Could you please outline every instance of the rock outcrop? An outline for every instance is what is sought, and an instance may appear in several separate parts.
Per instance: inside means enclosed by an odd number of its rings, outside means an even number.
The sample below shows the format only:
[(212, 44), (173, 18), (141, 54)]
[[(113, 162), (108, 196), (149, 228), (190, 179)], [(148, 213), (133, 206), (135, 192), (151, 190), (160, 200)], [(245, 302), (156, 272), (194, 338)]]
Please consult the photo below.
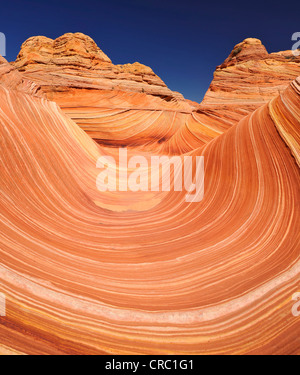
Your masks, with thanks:
[(268, 54), (267, 50), (258, 39), (249, 38), (235, 46), (228, 58), (216, 69), (213, 80), (208, 91), (205, 96), (202, 104), (241, 104), (239, 105), (247, 104), (260, 105), (270, 100), (285, 90), (289, 83), (299, 76), (300, 72), (300, 57), (295, 57), (290, 51)]
[(56, 102), (67, 115), (101, 145), (134, 147), (138, 146), (173, 154), (188, 152), (196, 147), (200, 147), (221, 134), (248, 114), (275, 97), (287, 87), (290, 82), (300, 74), (300, 60), (287, 51), (269, 55), (259, 40), (251, 38), (237, 45), (222, 65), (217, 68), (214, 79), (201, 105), (183, 98), (179, 93), (169, 90), (162, 80), (148, 67), (138, 63), (121, 65), (114, 65), (91, 38), (80, 33), (68, 33), (54, 40), (44, 37), (34, 37), (27, 40), (23, 45), (14, 66), (21, 72), (24, 77), (40, 86), (47, 98)]
[(105, 90), (106, 89), (146, 93), (162, 97), (184, 100), (181, 94), (169, 90), (163, 81), (153, 72), (151, 68), (139, 63), (120, 65), (114, 65), (101, 49), (96, 44), (91, 38), (81, 33), (68, 33), (54, 40), (44, 37), (39, 36), (30, 38), (22, 44), (21, 50), (14, 65), (19, 70), (26, 73), (24, 75), (34, 80), (39, 80), (45, 92), (63, 91), (67, 92), (69, 88)]
[[(48, 95), (65, 78), (62, 72), (45, 86), (49, 76), (48, 63), (41, 63), (21, 74), (1, 59), (0, 71), (0, 290), (6, 297), (6, 317), (0, 317), (0, 354), (300, 354), (299, 320), (292, 315), (292, 295), (299, 290), (300, 260), (299, 256), (300, 186), (299, 159), (300, 79), (295, 80), (285, 91), (224, 132), (213, 136), (207, 132), (214, 130), (201, 122), (205, 115), (197, 112), (186, 113), (173, 109), (122, 111), (108, 106), (101, 108), (103, 138), (108, 132), (110, 139), (132, 139), (130, 153), (139, 153), (142, 145), (144, 155), (172, 153), (175, 149), (182, 158), (189, 149), (191, 156), (205, 156), (205, 196), (200, 203), (185, 202), (185, 192), (100, 192), (96, 189), (97, 163), (98, 156), (116, 153), (115, 147), (105, 148), (95, 142), (53, 102), (36, 94), (37, 85), (26, 81), (30, 73)], [(141, 98), (139, 93), (119, 92), (116, 96), (120, 106)], [(165, 135), (166, 129), (173, 134), (165, 143), (150, 143), (151, 132), (162, 131)], [(81, 110), (94, 97), (86, 95), (74, 117), (87, 116)], [(151, 95), (144, 94), (145, 105), (165, 105), (161, 97), (152, 102)], [(112, 104), (113, 91), (103, 91), (102, 100)], [(61, 100), (72, 100), (72, 92), (63, 87)], [(39, 50), (44, 60), (49, 58), (48, 48)], [(115, 122), (107, 119), (114, 118), (119, 127), (112, 130)], [(73, 97), (78, 106), (78, 90)], [(199, 139), (206, 131), (207, 139)]]
[(291, 51), (287, 51), (269, 54), (259, 39), (249, 38), (235, 46), (233, 50), (225, 61), (215, 71), (213, 80), (201, 104), (201, 110), (225, 123), (236, 123), (247, 114), (252, 112), (257, 108), (283, 92), (291, 82), (300, 75), (300, 57), (295, 57)]
[[(24, 77), (39, 85), (47, 98), (56, 102), (66, 114), (99, 143), (103, 145), (142, 146), (146, 144), (153, 144), (154, 149), (158, 146), (172, 153), (182, 152), (182, 148), (175, 139), (167, 144), (179, 128), (185, 127), (185, 122), (193, 124), (185, 131), (187, 134), (187, 144), (184, 149), (190, 151), (190, 143), (201, 145), (222, 132), (212, 124), (211, 129), (207, 129), (199, 123), (196, 114), (193, 119), (191, 114), (195, 107), (191, 102), (185, 100), (181, 94), (171, 91), (150, 67), (137, 63), (121, 65), (114, 65), (106, 55), (100, 50), (92, 39), (80, 33), (68, 33), (54, 40), (44, 37), (36, 37), (30, 38), (23, 44), (16, 61), (12, 65), (20, 71)], [(128, 127), (133, 127), (129, 132)]]
[[(184, 150), (189, 152), (195, 144), (201, 145), (223, 132), (211, 125), (211, 129), (204, 127), (198, 122), (197, 115), (191, 115), (195, 107), (194, 103), (185, 100), (181, 94), (169, 90), (163, 81), (148, 67), (139, 63), (120, 65), (114, 65), (106, 55), (100, 50), (92, 39), (80, 33), (68, 33), (55, 40), (44, 37), (36, 37), (30, 38), (23, 44), (14, 66), (21, 72), (23, 76), (39, 85), (47, 98), (56, 102), (66, 114), (100, 144), (108, 146), (142, 146), (152, 144), (154, 149), (160, 147), (171, 153), (179, 153)], [(177, 141), (175, 135), (179, 129), (186, 134), (186, 145)]]

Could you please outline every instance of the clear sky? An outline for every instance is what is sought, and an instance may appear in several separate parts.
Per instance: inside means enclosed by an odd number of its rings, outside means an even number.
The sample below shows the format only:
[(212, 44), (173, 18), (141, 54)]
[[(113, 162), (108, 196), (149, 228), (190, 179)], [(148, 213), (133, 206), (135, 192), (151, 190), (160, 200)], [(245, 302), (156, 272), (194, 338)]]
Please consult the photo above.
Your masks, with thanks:
[(113, 63), (120, 64), (138, 61), (151, 67), (166, 83), (171, 89), (182, 93), (186, 98), (200, 102), (209, 86), (216, 66), (222, 63), (236, 44), (248, 37), (255, 37), (261, 39), (269, 52), (291, 49), (293, 44), (291, 37), (294, 32), (300, 32), (300, 1), (255, 0), (241, 1), (221, 0), (172, 0), (80, 0), (9, 0), (1, 2), (0, 32), (6, 34), (6, 58), (10, 61), (15, 60), (21, 45), (28, 37), (39, 35), (55, 38), (67, 32), (82, 32), (93, 38), (99, 46), (111, 59)]

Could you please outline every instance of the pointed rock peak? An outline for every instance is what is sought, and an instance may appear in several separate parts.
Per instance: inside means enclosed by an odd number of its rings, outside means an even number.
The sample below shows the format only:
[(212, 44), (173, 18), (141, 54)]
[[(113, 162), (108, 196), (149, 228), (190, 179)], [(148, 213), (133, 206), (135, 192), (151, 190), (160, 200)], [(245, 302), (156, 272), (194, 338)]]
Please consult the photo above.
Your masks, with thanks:
[(221, 69), (230, 65), (234, 65), (237, 63), (249, 60), (258, 60), (267, 57), (268, 53), (266, 49), (260, 40), (255, 38), (248, 38), (236, 45), (228, 57), (220, 67)]
[(23, 43), (15, 64), (18, 69), (29, 65), (42, 64), (63, 65), (80, 67), (89, 69), (100, 63), (111, 63), (111, 61), (108, 57), (97, 45), (92, 38), (81, 33), (67, 33), (54, 40), (43, 36), (35, 36), (28, 39)]

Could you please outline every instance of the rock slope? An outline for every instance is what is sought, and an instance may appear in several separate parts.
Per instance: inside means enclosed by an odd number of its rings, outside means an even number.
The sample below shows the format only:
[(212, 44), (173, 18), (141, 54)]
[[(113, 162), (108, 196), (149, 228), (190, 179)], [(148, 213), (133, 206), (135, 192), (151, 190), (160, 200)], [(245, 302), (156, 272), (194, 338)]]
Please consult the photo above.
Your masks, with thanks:
[(226, 122), (235, 123), (247, 114), (252, 112), (257, 108), (283, 92), (291, 82), (300, 75), (300, 57), (295, 57), (291, 51), (287, 51), (269, 54), (260, 40), (253, 38), (249, 38), (235, 46), (233, 50), (223, 64), (219, 65), (214, 74), (214, 78), (201, 104), (201, 109), (211, 116), (226, 124)]
[[(300, 354), (299, 333), (299, 320), (292, 315), (292, 294), (299, 291), (300, 271), (299, 238), (300, 202), (299, 143), (300, 103), (300, 79), (295, 80), (285, 91), (214, 139), (202, 144), (189, 144), (192, 156), (205, 156), (205, 197), (200, 203), (186, 203), (184, 192), (101, 193), (96, 188), (96, 158), (115, 148), (105, 149), (96, 143), (61, 110), (57, 104), (35, 94), (35, 85), (19, 80), (20, 75), (2, 60), (0, 82), (0, 260), (0, 291), (5, 294), (7, 304), (6, 317), (0, 317), (0, 353), (7, 354), (294, 354)], [(177, 152), (187, 146), (188, 127), (180, 127), (176, 135)], [(131, 138), (141, 131), (138, 126), (126, 126), (125, 113), (121, 121)], [(150, 153), (163, 154), (165, 149), (154, 149), (143, 147)], [(173, 128), (166, 117), (166, 127)]]
[[(30, 38), (23, 44), (14, 66), (21, 72), (23, 76), (39, 85), (47, 98), (58, 103), (63, 111), (100, 144), (108, 146), (118, 145), (137, 146), (152, 145), (154, 150), (158, 147), (165, 149), (165, 153), (180, 153), (184, 151), (191, 151), (195, 145), (200, 146), (223, 132), (226, 127), (211, 119), (203, 122), (203, 116), (195, 111), (199, 104), (185, 100), (181, 94), (171, 91), (159, 77), (148, 67), (139, 63), (120, 65), (114, 65), (110, 60), (97, 46), (91, 38), (80, 33), (68, 33), (54, 40), (44, 37), (36, 37)], [(177, 138), (183, 138), (186, 142), (179, 142)]]
[(121, 65), (114, 65), (90, 37), (80, 33), (68, 33), (54, 40), (44, 37), (34, 37), (27, 40), (23, 45), (14, 66), (28, 79), (40, 86), (47, 98), (58, 103), (62, 110), (102, 146), (122, 146), (147, 148), (153, 150), (159, 150), (167, 154), (179, 154), (190, 151), (205, 144), (221, 134), (248, 114), (278, 95), (300, 74), (300, 60), (293, 57), (291, 51), (269, 54), (259, 40), (250, 38), (237, 45), (222, 65), (217, 68), (213, 81), (201, 105), (184, 99), (181, 95), (168, 89), (164, 83), (150, 68), (138, 63)]
[(153, 72), (151, 68), (139, 63), (120, 65), (114, 65), (110, 60), (91, 38), (81, 33), (68, 33), (54, 40), (44, 37), (39, 36), (30, 38), (22, 44), (21, 50), (14, 65), (18, 70), (26, 72), (25, 76), (38, 80), (43, 87), (45, 92), (66, 91), (70, 88), (95, 89), (123, 90), (135, 92), (143, 92), (161, 97), (183, 99), (181, 94), (169, 90), (164, 82)]

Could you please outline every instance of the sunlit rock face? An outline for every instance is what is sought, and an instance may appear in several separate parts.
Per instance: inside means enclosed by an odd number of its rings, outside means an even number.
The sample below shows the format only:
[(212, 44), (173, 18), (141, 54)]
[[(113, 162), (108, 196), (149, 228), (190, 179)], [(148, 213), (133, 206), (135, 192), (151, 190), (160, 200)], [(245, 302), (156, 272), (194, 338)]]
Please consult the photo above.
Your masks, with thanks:
[[(300, 277), (299, 236), (300, 175), (299, 170), (300, 78), (285, 83), (287, 88), (257, 109), (239, 121), (235, 116), (231, 123), (222, 110), (202, 112), (195, 104), (171, 94), (167, 98), (147, 92), (102, 88), (98, 81), (100, 68), (83, 69), (84, 64), (93, 64), (85, 53), (81, 42), (86, 37), (67, 34), (59, 42), (43, 38), (30, 41), (29, 50), (21, 53), (16, 63), (20, 73), (4, 60), (0, 60), (0, 290), (6, 297), (6, 317), (0, 317), (0, 354), (300, 354), (299, 321), (292, 313), (292, 295), (299, 290)], [(205, 156), (205, 193), (202, 202), (186, 203), (185, 192), (99, 192), (96, 187), (98, 156), (116, 154), (119, 144), (128, 145), (130, 154), (169, 154)], [(108, 58), (88, 39), (96, 65), (113, 66)], [(257, 53), (246, 51), (239, 58), (252, 58), (266, 54), (260, 46)], [(78, 67), (67, 67), (65, 56)], [(133, 67), (118, 68), (131, 75)], [(70, 37), (72, 47), (65, 47)], [(55, 44), (59, 53), (53, 52)], [(95, 82), (95, 87), (85, 87)]]
[(21, 50), (14, 65), (18, 70), (26, 72), (25, 76), (31, 77), (40, 81), (45, 91), (53, 92), (60, 91), (67, 92), (69, 88), (103, 90), (107, 89), (112, 90), (123, 90), (135, 92), (146, 93), (171, 99), (176, 98), (183, 100), (182, 95), (168, 89), (164, 82), (153, 72), (151, 68), (139, 63), (120, 65), (114, 65), (101, 49), (96, 44), (91, 38), (81, 33), (68, 33), (54, 40), (44, 37), (39, 36), (30, 38), (22, 44)]
[(178, 154), (191, 151), (195, 147), (200, 147), (221, 134), (249, 113), (276, 96), (294, 79), (300, 74), (300, 60), (293, 57), (291, 50), (269, 55), (260, 40), (250, 38), (237, 45), (222, 65), (216, 70), (214, 79), (201, 105), (184, 99), (182, 95), (169, 89), (161, 79), (148, 67), (139, 63), (120, 65), (114, 65), (90, 37), (80, 33), (68, 33), (54, 40), (44, 37), (29, 38), (23, 45), (14, 65), (30, 80), (37, 83), (48, 98), (58, 103), (62, 110), (95, 140), (101, 145), (111, 147), (122, 146), (147, 148), (169, 154)]
[(269, 54), (260, 40), (253, 38), (249, 38), (236, 45), (224, 63), (218, 66), (214, 74), (214, 78), (201, 104), (201, 110), (208, 111), (213, 116), (224, 122), (236, 123), (244, 116), (283, 92), (290, 83), (300, 75), (300, 58), (293, 55), (292, 51), (287, 51)]
[(216, 104), (224, 103), (241, 104), (246, 103), (258, 105), (268, 101), (285, 90), (288, 84), (300, 75), (300, 58), (293, 55), (292, 51), (288, 51), (269, 54), (266, 49), (258, 39), (249, 38), (235, 46), (227, 59), (216, 69), (213, 80), (203, 102), (206, 104)]
[[(198, 119), (199, 115), (192, 117), (191, 113), (199, 105), (185, 100), (181, 94), (170, 90), (162, 80), (155, 74), (151, 68), (139, 63), (120, 65), (114, 65), (91, 38), (80, 33), (68, 33), (54, 40), (44, 37), (37, 37), (29, 38), (23, 45), (14, 65), (24, 76), (40, 85), (47, 98), (58, 103), (62, 110), (93, 138), (102, 145), (114, 146), (119, 145), (133, 146), (151, 144), (155, 147), (165, 148), (166, 152), (177, 153), (183, 150), (191, 151), (190, 143), (201, 145), (223, 131), (211, 124), (211, 129), (202, 126)], [(190, 128), (181, 130), (186, 136), (187, 140), (185, 145), (180, 146), (175, 138), (171, 140), (179, 128), (184, 128), (186, 122)], [(128, 130), (131, 125), (132, 129)]]

